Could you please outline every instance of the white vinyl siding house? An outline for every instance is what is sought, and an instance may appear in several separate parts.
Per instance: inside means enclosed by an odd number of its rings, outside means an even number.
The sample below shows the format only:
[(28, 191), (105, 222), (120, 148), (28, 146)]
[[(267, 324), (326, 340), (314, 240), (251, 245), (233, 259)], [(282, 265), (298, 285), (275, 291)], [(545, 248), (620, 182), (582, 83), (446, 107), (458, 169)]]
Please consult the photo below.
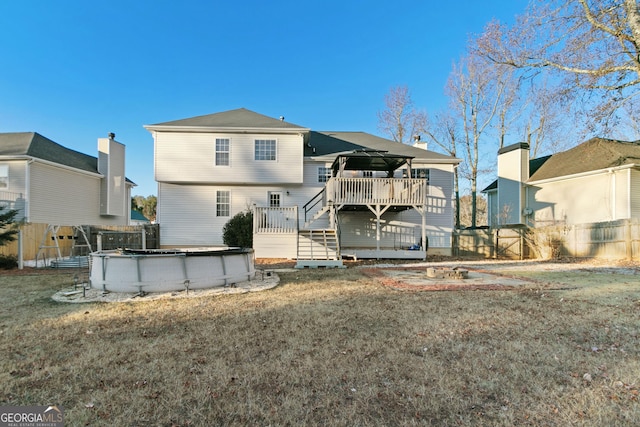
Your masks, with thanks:
[(0, 203), (20, 211), (19, 217), (26, 222), (73, 226), (82, 225), (128, 225), (130, 221), (130, 210), (131, 188), (134, 184), (124, 177), (124, 146), (111, 138), (98, 138), (98, 157), (89, 156), (66, 148), (34, 132), (0, 134), (0, 168), (5, 165), (8, 172), (7, 187), (0, 190)]
[(597, 138), (593, 138), (569, 150), (537, 159), (529, 159), (529, 148), (527, 144), (516, 144), (503, 148), (498, 155), (498, 179), (484, 190), (488, 197), (490, 226), (523, 224), (534, 227), (558, 224), (581, 224), (640, 218), (640, 177), (640, 143), (619, 141)]
[[(257, 235), (254, 223), (254, 247), (258, 256), (295, 258), (298, 244), (298, 229), (327, 229), (335, 225), (328, 214), (332, 200), (327, 189), (335, 179), (335, 160), (339, 153), (362, 151), (380, 152), (395, 149), (401, 158), (414, 159), (418, 175), (429, 175), (429, 189), (427, 221), (425, 227), (431, 248), (439, 248), (445, 253), (451, 253), (451, 235), (453, 228), (453, 168), (459, 161), (448, 156), (400, 144), (360, 132), (322, 133), (242, 109), (145, 126), (152, 133), (154, 140), (155, 178), (159, 185), (157, 220), (161, 228), (162, 247), (223, 245), (222, 229), (230, 217), (247, 210), (252, 210), (261, 230)], [(364, 206), (359, 206), (359, 212), (342, 211), (339, 205), (337, 216), (340, 244), (358, 248), (374, 248), (381, 245), (388, 249), (406, 249), (419, 243), (423, 232), (423, 217), (409, 206), (400, 207), (401, 212), (386, 212), (380, 219), (382, 230), (380, 239), (376, 242), (377, 218)], [(347, 176), (362, 179), (371, 179), (385, 186), (386, 172), (354, 171)], [(394, 172), (400, 192), (403, 182), (416, 183), (399, 169)], [(221, 194), (229, 201), (221, 204)]]

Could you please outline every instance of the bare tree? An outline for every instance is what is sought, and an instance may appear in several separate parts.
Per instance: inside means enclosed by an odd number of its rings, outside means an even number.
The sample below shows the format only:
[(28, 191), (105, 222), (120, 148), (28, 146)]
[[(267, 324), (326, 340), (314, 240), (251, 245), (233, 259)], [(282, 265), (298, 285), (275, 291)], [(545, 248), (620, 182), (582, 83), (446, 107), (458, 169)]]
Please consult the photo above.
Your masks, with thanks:
[(507, 80), (501, 77), (501, 73), (505, 68), (495, 66), (483, 58), (472, 55), (468, 55), (453, 67), (445, 90), (450, 100), (450, 107), (460, 122), (460, 135), (461, 153), (465, 162), (461, 172), (466, 172), (471, 188), (471, 226), (476, 227), (477, 209), (477, 185), (481, 143), (486, 143), (482, 146), (487, 149), (487, 134), (504, 100), (504, 96)]
[[(457, 157), (458, 133), (458, 124), (455, 117), (448, 112), (437, 114), (433, 120), (427, 120), (425, 128), (425, 133), (428, 139), (434, 143), (439, 147), (447, 154), (453, 157)], [(455, 217), (455, 227), (459, 229), (461, 225), (460, 214), (460, 192), (458, 167), (454, 167), (454, 199), (455, 207), (454, 211)]]
[(410, 143), (414, 136), (423, 133), (426, 125), (427, 117), (425, 112), (416, 109), (410, 95), (409, 89), (405, 86), (398, 86), (392, 88), (385, 97), (385, 109), (378, 113), (378, 129), (396, 142), (406, 143)]
[(534, 0), (524, 14), (520, 16), (511, 28), (496, 21), (487, 25), (484, 32), (477, 41), (475, 52), (497, 63), (530, 70), (536, 69), (551, 73), (558, 79), (558, 92), (579, 101), (584, 108), (589, 110), (590, 126), (602, 125), (605, 129), (620, 119), (616, 114), (623, 104), (633, 102), (640, 86), (640, 14), (637, 0)]

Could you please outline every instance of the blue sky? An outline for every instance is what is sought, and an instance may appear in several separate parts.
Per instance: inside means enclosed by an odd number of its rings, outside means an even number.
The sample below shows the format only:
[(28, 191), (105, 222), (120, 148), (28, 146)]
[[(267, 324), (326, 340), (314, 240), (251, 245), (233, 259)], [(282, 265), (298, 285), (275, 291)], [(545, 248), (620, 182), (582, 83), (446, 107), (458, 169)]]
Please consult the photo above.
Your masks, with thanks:
[(127, 148), (127, 176), (139, 185), (132, 193), (146, 196), (157, 192), (153, 174), (153, 139), (142, 125), (208, 114), (242, 107), (317, 130), (352, 130), (379, 134), (376, 113), (384, 108), (384, 96), (393, 86), (408, 85), (416, 106), (431, 113), (446, 107), (443, 89), (452, 65), (464, 52), (466, 41), (493, 18), (509, 23), (525, 9), (526, 0), (465, 0), (442, 2), (433, 0), (363, 1), (305, 0), (272, 2), (268, 1), (62, 0), (22, 0), (0, 2), (0, 132), (35, 131), (65, 146), (95, 156), (98, 138), (112, 132)]

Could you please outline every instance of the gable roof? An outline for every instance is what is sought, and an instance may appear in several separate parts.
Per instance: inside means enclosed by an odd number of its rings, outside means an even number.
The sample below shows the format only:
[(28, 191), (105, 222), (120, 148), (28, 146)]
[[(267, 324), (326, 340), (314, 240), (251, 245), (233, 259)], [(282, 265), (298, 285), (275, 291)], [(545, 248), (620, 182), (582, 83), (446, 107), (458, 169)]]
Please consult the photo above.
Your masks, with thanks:
[(181, 130), (200, 130), (209, 128), (214, 129), (242, 130), (251, 129), (289, 131), (303, 131), (308, 129), (286, 121), (272, 118), (252, 111), (244, 108), (238, 109), (166, 122), (143, 126), (149, 130)]
[(97, 167), (97, 158), (79, 152), (65, 147), (35, 132), (21, 132), (17, 133), (0, 133), (0, 156), (28, 156), (74, 168), (94, 173), (99, 173)]
[(640, 142), (627, 142), (601, 138), (593, 138), (573, 148), (563, 152), (552, 155), (535, 171), (530, 171), (530, 178), (528, 182), (536, 181), (587, 172), (599, 170), (631, 164), (640, 164)]
[(305, 156), (317, 156), (335, 154), (360, 150), (365, 150), (386, 151), (391, 154), (396, 155), (414, 158), (418, 160), (427, 160), (434, 163), (459, 163), (460, 160), (450, 156), (382, 138), (365, 132), (341, 132), (337, 131), (325, 132), (319, 132), (311, 131), (309, 137), (307, 147), (305, 147)]
[[(35, 132), (16, 132), (14, 133), (0, 133), (0, 161), (3, 156), (18, 157), (31, 157), (88, 172), (101, 175), (98, 169), (98, 159), (94, 157), (65, 147)], [(125, 177), (127, 183), (135, 186), (137, 184)]]
[[(563, 152), (530, 160), (529, 165), (529, 176), (528, 183), (536, 181), (561, 177), (626, 165), (640, 164), (640, 141), (628, 142), (595, 137)], [(498, 181), (496, 180), (480, 192), (486, 192), (498, 189)]]

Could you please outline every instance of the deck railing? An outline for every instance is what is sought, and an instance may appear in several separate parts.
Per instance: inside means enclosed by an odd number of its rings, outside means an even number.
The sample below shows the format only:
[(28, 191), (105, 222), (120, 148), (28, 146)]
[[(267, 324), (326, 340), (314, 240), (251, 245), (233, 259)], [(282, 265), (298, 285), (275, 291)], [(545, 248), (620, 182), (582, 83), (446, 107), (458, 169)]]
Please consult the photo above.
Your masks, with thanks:
[(296, 233), (298, 229), (298, 206), (291, 207), (254, 207), (253, 218), (253, 233)]
[(327, 201), (332, 201), (334, 205), (363, 205), (372, 204), (395, 205), (422, 205), (426, 203), (427, 197), (427, 180), (418, 178), (331, 178), (327, 183)]
[(4, 191), (0, 191), (0, 206), (6, 209), (14, 209), (20, 212), (15, 219), (20, 220), (26, 215), (27, 207), (26, 200), (23, 193), (19, 193)]

